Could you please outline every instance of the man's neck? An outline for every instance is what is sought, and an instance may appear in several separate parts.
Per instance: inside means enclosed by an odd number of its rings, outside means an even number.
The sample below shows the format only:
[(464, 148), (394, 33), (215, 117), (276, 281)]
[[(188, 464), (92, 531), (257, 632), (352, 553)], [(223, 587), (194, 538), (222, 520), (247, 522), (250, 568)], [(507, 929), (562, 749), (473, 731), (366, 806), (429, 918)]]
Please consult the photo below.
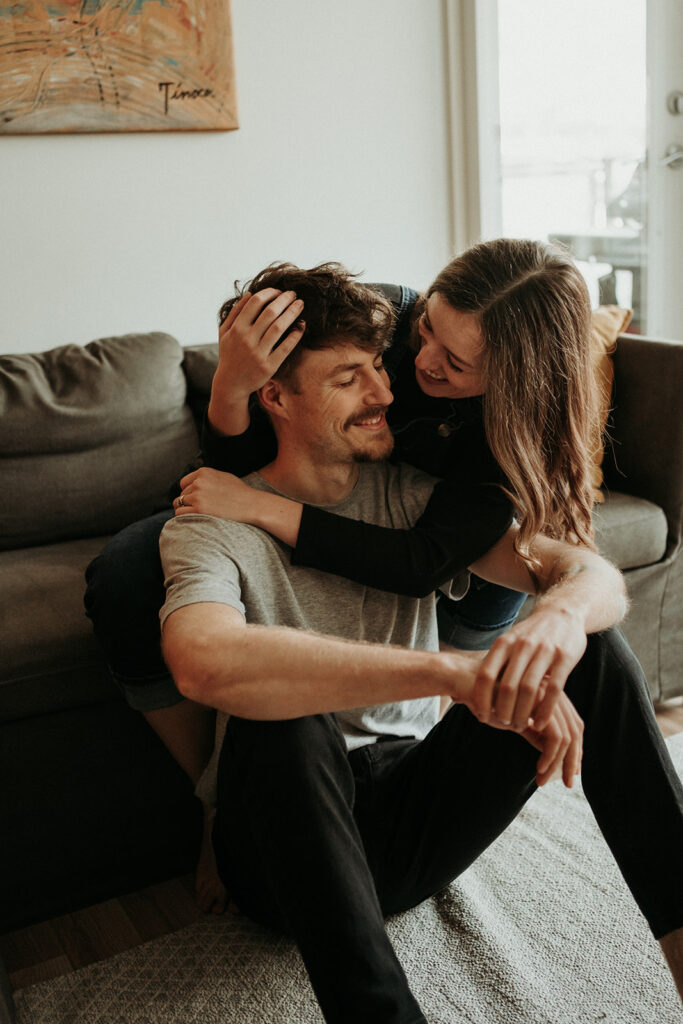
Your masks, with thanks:
[(336, 505), (345, 499), (352, 491), (358, 479), (359, 468), (357, 463), (340, 463), (320, 465), (300, 454), (295, 458), (287, 458), (279, 454), (274, 461), (260, 470), (260, 475), (274, 488), (292, 500), (308, 504), (321, 505)]

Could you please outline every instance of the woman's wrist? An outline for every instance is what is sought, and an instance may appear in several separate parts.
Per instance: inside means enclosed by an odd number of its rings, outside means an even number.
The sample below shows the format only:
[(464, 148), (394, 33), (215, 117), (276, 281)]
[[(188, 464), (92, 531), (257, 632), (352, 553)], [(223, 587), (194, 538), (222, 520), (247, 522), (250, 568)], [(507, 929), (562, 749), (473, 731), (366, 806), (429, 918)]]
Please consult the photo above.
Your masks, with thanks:
[(261, 491), (254, 491), (254, 499), (253, 524), (267, 531), (291, 547), (295, 547), (297, 543), (303, 508), (302, 504), (279, 495)]
[(236, 393), (228, 377), (223, 375), (219, 365), (213, 380), (208, 410), (208, 420), (213, 430), (218, 434), (235, 436), (244, 433), (250, 425), (249, 402), (250, 394)]

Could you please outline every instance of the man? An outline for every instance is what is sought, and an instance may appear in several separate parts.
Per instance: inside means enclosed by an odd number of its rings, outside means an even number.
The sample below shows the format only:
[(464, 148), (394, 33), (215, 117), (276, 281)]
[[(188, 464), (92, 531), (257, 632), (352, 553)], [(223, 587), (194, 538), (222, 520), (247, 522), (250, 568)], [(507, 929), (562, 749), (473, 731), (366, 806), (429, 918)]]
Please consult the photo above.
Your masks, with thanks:
[[(534, 790), (559, 768), (568, 786), (581, 765), (585, 792), (629, 886), (665, 951), (680, 988), (681, 917), (678, 876), (683, 837), (683, 793), (655, 723), (643, 675), (620, 634), (606, 631), (624, 612), (622, 577), (601, 558), (586, 549), (539, 538), (535, 546), (542, 597), (511, 643), (501, 637), (480, 669), (480, 655), (438, 651), (434, 598), (399, 597), (290, 563), (288, 547), (255, 526), (189, 513), (168, 522), (160, 540), (168, 593), (162, 613), (164, 657), (183, 696), (230, 714), (218, 769), (218, 808), (213, 841), (223, 881), (244, 913), (294, 935), (327, 1021), (424, 1022), (385, 932), (384, 915), (414, 906), (450, 882), (508, 825)], [(276, 503), (284, 496), (334, 509), (339, 514), (404, 529), (416, 521), (435, 481), (413, 468), (384, 462), (393, 444), (384, 416), (392, 397), (381, 361), (384, 334), (369, 321), (365, 334), (319, 336), (319, 348), (295, 347), (258, 395), (277, 435), (277, 456), (247, 483)], [(530, 591), (536, 589), (524, 564), (514, 553), (514, 528), (471, 568), (488, 580)], [(264, 298), (247, 295), (232, 308), (227, 323), (251, 322)], [(455, 702), (440, 722), (437, 703), (444, 695)], [(540, 665), (555, 664), (552, 693)], [(466, 573), (451, 585), (456, 597), (467, 589)]]

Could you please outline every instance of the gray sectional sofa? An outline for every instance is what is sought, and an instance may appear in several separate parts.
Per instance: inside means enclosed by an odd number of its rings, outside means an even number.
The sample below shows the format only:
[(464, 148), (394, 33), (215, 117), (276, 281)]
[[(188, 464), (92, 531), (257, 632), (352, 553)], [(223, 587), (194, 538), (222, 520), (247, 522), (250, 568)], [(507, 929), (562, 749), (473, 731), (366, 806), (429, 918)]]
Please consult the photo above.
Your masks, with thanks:
[[(217, 354), (213, 344), (184, 349), (167, 334), (156, 333), (104, 339), (82, 347), (68, 346), (38, 355), (0, 356), (0, 465), (2, 472), (0, 511), (0, 819), (3, 836), (0, 877), (0, 930), (7, 931), (191, 869), (199, 835), (198, 807), (185, 778), (140, 716), (130, 710), (111, 681), (82, 606), (84, 569), (112, 533), (166, 504), (168, 488), (198, 451), (198, 418), (206, 401)], [(683, 429), (680, 412), (683, 345), (621, 336), (616, 350), (612, 443), (605, 462), (607, 500), (595, 512), (600, 548), (625, 571), (633, 606), (625, 630), (645, 669), (654, 699), (682, 695), (683, 562), (680, 557), (683, 484)]]

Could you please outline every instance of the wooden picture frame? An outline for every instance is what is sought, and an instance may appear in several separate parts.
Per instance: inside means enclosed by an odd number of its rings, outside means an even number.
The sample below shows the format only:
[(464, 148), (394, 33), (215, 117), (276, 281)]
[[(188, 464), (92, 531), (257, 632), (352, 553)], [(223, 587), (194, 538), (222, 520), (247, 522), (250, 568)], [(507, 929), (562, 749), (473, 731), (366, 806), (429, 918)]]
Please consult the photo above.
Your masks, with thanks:
[(48, 3), (25, 0), (21, 3), (0, 9), (0, 134), (119, 132), (186, 130), (230, 130), (238, 127), (230, 8), (229, 0), (52, 0)]

